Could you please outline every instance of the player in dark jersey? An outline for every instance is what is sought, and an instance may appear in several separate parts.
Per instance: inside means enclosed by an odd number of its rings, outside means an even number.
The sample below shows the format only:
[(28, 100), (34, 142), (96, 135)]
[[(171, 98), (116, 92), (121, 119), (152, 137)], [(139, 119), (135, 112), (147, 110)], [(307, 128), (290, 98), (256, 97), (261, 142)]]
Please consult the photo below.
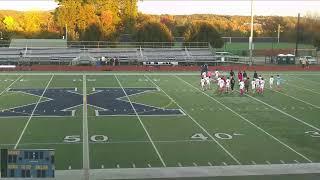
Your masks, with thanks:
[(230, 78), (234, 77), (234, 73), (232, 69), (231, 68), (230, 74)]
[(231, 77), (231, 91), (233, 92), (234, 89), (235, 81), (234, 77)]
[(254, 71), (254, 76), (253, 77), (254, 79), (258, 79), (258, 75), (256, 71)]

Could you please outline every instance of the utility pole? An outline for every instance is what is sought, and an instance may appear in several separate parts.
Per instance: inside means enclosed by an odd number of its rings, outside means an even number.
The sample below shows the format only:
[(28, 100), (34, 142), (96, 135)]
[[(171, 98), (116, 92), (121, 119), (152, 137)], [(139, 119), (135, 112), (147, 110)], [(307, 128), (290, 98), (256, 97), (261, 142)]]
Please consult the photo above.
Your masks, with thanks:
[(65, 25), (65, 29), (66, 41), (68, 41), (68, 37), (67, 24)]
[(253, 62), (253, 31), (254, 25), (253, 10), (253, 0), (251, 0), (251, 31), (249, 39), (249, 43), (250, 57), (250, 63), (252, 66)]
[(282, 25), (278, 24), (278, 45), (280, 42), (280, 34), (281, 26)]
[(298, 57), (298, 47), (300, 36), (300, 13), (298, 13), (298, 19), (296, 27), (297, 34), (296, 37), (296, 45), (295, 52), (295, 56)]

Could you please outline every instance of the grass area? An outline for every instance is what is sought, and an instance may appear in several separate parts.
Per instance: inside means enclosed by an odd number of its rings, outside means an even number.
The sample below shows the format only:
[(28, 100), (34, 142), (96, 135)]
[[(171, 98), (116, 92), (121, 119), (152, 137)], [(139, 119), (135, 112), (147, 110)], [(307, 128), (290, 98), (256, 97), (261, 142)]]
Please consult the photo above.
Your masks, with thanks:
[[(218, 95), (213, 90), (202, 92), (199, 88), (199, 78), (198, 73), (185, 75), (169, 73), (157, 74), (150, 73), (120, 74), (107, 73), (103, 75), (94, 74), (80, 75), (64, 74), (46, 75), (34, 74), (8, 75), (0, 74), (0, 148), (35, 148), (51, 148), (56, 150), (56, 166), (57, 170), (76, 169), (81, 169), (83, 165), (83, 155), (87, 153), (90, 159), (90, 168), (94, 169), (107, 168), (131, 168), (195, 166), (210, 166), (269, 164), (288, 164), (320, 162), (320, 122), (318, 118), (320, 114), (320, 75), (316, 72), (286, 72), (281, 75), (284, 80), (283, 89), (279, 92), (270, 89), (267, 82), (265, 95), (255, 95), (241, 96), (236, 92), (224, 95)], [(88, 129), (89, 152), (83, 151), (84, 130)], [(13, 89), (38, 89), (38, 95), (24, 93)], [(35, 103), (38, 104), (33, 113), (21, 107)], [(9, 111), (22, 114), (13, 116), (5, 114), (1, 110), (16, 108)], [(88, 110), (83, 112), (82, 98), (88, 103)], [(86, 81), (86, 97), (83, 97), (83, 81)], [(274, 72), (262, 72), (263, 77), (267, 78)], [(56, 112), (66, 112), (62, 116), (48, 111), (52, 109)], [(85, 116), (88, 120), (88, 127), (82, 125)], [(229, 177), (222, 177), (218, 179), (230, 180), (235, 178)], [(170, 114), (169, 112), (180, 109), (179, 113)], [(80, 99), (78, 104), (72, 104), (76, 98)], [(294, 179), (296, 175), (290, 175), (288, 179)], [(65, 107), (64, 104), (69, 104), (75, 107)], [(55, 93), (52, 98), (48, 92)], [(304, 177), (314, 177), (317, 175), (308, 175)], [(270, 178), (266, 176), (258, 179)], [(55, 98), (60, 101), (55, 103)]]
[[(275, 43), (269, 42), (271, 43), (254, 43), (254, 49), (260, 49), (258, 50), (265, 49), (284, 49), (295, 48), (296, 44), (294, 43), (281, 42), (279, 43), (273, 42)], [(234, 42), (230, 43), (225, 43), (224, 49), (232, 51), (233, 50), (248, 50), (249, 44), (248, 42), (243, 43), (239, 42)], [(305, 44), (299, 44), (299, 49), (314, 49), (314, 47), (313, 45)]]

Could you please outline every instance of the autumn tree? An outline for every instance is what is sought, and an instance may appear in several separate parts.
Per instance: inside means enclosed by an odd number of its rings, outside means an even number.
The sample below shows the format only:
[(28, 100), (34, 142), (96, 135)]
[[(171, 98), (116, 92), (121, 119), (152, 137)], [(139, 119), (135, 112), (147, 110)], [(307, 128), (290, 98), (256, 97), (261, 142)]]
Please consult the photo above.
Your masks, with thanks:
[(80, 9), (82, 9), (81, 4), (82, 3), (78, 0), (65, 0), (60, 2), (60, 6), (56, 9), (55, 14), (56, 23), (60, 28), (61, 33), (64, 33), (63, 30), (65, 26), (67, 26), (68, 32), (68, 38), (73, 39), (77, 39), (79, 35), (79, 30), (77, 25), (79, 21), (78, 22), (79, 17), (78, 16), (80, 12)]

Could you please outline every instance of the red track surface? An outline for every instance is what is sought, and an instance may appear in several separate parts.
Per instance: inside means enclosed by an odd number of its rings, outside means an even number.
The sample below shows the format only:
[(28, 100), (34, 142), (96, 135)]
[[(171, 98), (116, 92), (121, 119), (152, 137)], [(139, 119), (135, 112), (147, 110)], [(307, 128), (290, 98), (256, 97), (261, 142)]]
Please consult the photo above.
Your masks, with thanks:
[[(60, 66), (50, 65), (46, 66), (42, 65), (36, 65), (32, 66), (22, 66), (14, 68), (9, 71), (199, 71), (201, 67), (197, 66), (101, 66), (97, 67), (93, 66)], [(224, 71), (228, 71), (232, 69), (235, 70), (240, 70), (255, 71), (253, 70), (262, 71), (320, 71), (320, 66), (311, 66), (308, 68), (303, 68), (297, 65), (288, 65), (290, 66), (282, 65), (271, 65), (255, 66), (237, 65), (232, 66), (210, 66), (209, 69), (212, 70), (218, 69)], [(8, 69), (0, 69), (0, 71), (8, 71)]]

